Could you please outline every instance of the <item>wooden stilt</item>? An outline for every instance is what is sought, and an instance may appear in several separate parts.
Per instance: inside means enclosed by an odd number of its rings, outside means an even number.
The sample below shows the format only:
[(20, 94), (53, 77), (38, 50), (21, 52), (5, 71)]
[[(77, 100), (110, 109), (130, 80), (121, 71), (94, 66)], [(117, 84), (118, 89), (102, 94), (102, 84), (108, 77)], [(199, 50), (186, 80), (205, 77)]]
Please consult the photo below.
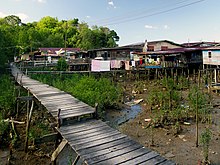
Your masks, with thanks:
[[(29, 100), (27, 103), (27, 119), (26, 132), (25, 147), (25, 153), (27, 153), (28, 149), (28, 137), (30, 125), (32, 113), (34, 105), (34, 101), (32, 99), (32, 103), (31, 108), (29, 113)], [(29, 90), (28, 92), (28, 97), (29, 95)]]

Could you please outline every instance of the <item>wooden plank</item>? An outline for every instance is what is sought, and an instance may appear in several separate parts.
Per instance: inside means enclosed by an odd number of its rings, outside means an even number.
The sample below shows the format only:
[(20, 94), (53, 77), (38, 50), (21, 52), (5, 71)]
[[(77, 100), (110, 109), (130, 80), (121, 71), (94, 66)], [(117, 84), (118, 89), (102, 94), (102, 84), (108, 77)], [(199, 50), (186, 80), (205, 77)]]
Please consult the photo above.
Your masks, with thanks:
[[(97, 163), (97, 165), (106, 164), (119, 164), (125, 162), (129, 160), (131, 160), (135, 158), (150, 152), (151, 151), (144, 148), (140, 148), (135, 150), (134, 150), (130, 152), (128, 152), (122, 155), (114, 155), (117, 156), (110, 159), (106, 159), (103, 161)], [(120, 151), (123, 151), (121, 150), (117, 151), (120, 153)]]
[(77, 100), (73, 97), (69, 96), (62, 96), (54, 98), (46, 97), (45, 98), (38, 100), (45, 103), (48, 103), (56, 101), (57, 102), (68, 101)]
[[(61, 110), (61, 113), (59, 114), (65, 115), (70, 114), (74, 114), (82, 112), (80, 109), (77, 109), (73, 110), (75, 109), (71, 110), (73, 109), (70, 109), (66, 110)], [(45, 108), (54, 116), (57, 114), (58, 110), (59, 109), (54, 110), (53, 108), (47, 108), (49, 107)], [(86, 112), (91, 113), (95, 113), (93, 112), (95, 111), (91, 110), (88, 112), (88, 110), (83, 111)]]
[(65, 125), (58, 129), (59, 132), (61, 133), (66, 131), (69, 130), (82, 128), (89, 127), (97, 125), (107, 125), (107, 124), (99, 120), (89, 119), (89, 120), (78, 122), (73, 125)]
[(68, 95), (66, 92), (62, 91), (58, 90), (60, 91), (56, 90), (58, 91), (53, 90), (53, 91), (50, 92), (52, 93), (48, 93), (43, 91), (40, 93), (36, 95), (40, 98), (42, 98), (54, 96), (59, 97), (61, 95)]
[(125, 165), (138, 164), (145, 162), (148, 160), (149, 160), (159, 155), (155, 152), (153, 151), (152, 151), (150, 152), (149, 152), (136, 158), (132, 159), (121, 164), (121, 165)]
[(96, 157), (89, 159), (88, 159), (85, 161), (89, 164), (104, 164), (102, 163), (109, 164), (118, 164), (134, 158), (140, 155), (144, 155), (146, 153), (150, 152), (149, 150), (145, 150), (145, 148), (141, 148), (143, 147), (137, 143), (136, 145), (133, 145), (117, 151), (106, 154)]
[(94, 132), (91, 130), (96, 129), (98, 130), (98, 128), (102, 129), (102, 127), (106, 128), (110, 127), (108, 126), (104, 123), (103, 124), (95, 125), (85, 126), (87, 127), (75, 128), (74, 130), (74, 127), (72, 127), (69, 129), (64, 131), (60, 131), (60, 132), (64, 137), (68, 134), (75, 134), (79, 132), (89, 131)]
[(72, 143), (70, 144), (76, 145), (83, 144), (89, 142), (91, 142), (103, 139), (114, 136), (121, 134), (121, 133), (117, 131), (113, 131), (111, 132), (110, 132), (100, 135), (94, 137), (90, 137), (85, 139), (73, 140), (71, 138), (67, 138), (68, 141)]
[(167, 160), (159, 155), (158, 156), (146, 161), (142, 163), (139, 164), (142, 165), (147, 165), (145, 164), (150, 165), (161, 164), (159, 163), (163, 164), (163, 162), (164, 162)]
[(109, 142), (118, 140), (122, 138), (126, 137), (126, 135), (121, 134), (119, 135), (114, 136), (107, 138), (91, 142), (78, 145), (72, 145), (70, 142), (70, 145), (76, 149), (77, 150), (78, 150), (91, 147), (93, 146), (97, 146), (102, 144), (109, 143)]
[(82, 112), (80, 112), (69, 114), (67, 114), (61, 115), (62, 120), (63, 119), (72, 118), (80, 116), (87, 115), (94, 113), (94, 111), (86, 111)]
[[(115, 129), (103, 129), (102, 131), (97, 131), (94, 129), (86, 131), (75, 133), (74, 134), (74, 138), (72, 134), (68, 135), (65, 135), (65, 138), (71, 138), (71, 141), (76, 140), (84, 139), (89, 138), (96, 136), (98, 136), (109, 132), (116, 131)], [(107, 126), (105, 127), (107, 128)]]
[(60, 92), (60, 93), (56, 95), (50, 95), (41, 97), (48, 100), (48, 101), (53, 100), (57, 100), (63, 98), (70, 98), (77, 99), (72, 96), (63, 92)]
[(66, 106), (69, 104), (72, 105), (76, 104), (80, 104), (83, 102), (77, 101), (71, 100), (73, 101), (69, 101), (57, 102), (53, 101), (55, 102), (45, 103), (43, 104), (48, 107), (52, 107), (52, 108), (58, 105), (65, 107)]
[(47, 94), (43, 95), (40, 95), (41, 97), (49, 99), (51, 98), (52, 99), (58, 99), (62, 97), (66, 97), (75, 98), (73, 96), (63, 91), (60, 91), (60, 92), (54, 95), (45, 95)]
[(117, 147), (117, 146), (125, 143), (127, 144), (131, 142), (131, 140), (127, 137), (123, 137), (125, 138), (118, 139), (117, 141), (113, 141), (103, 144), (96, 146), (89, 147), (81, 149), (76, 150), (79, 151), (77, 152), (81, 154), (81, 156), (86, 155), (90, 155), (92, 153), (96, 153), (96, 152), (104, 150), (110, 148)]
[[(94, 108), (89, 106), (85, 104), (86, 105), (83, 104), (79, 104), (81, 105), (75, 105), (64, 107), (61, 108), (61, 111), (75, 110), (77, 111), (78, 109), (85, 108), (90, 109), (94, 109)], [(50, 112), (54, 112), (52, 111), (56, 112), (58, 110), (56, 109), (50, 108)]]
[(56, 160), (57, 157), (64, 148), (65, 146), (68, 142), (64, 139), (63, 139), (59, 146), (57, 148), (53, 153), (51, 157), (51, 160), (52, 162)]
[[(63, 111), (61, 110), (61, 117), (65, 117), (74, 116), (77, 114), (81, 115), (80, 114), (80, 113), (85, 114), (91, 114), (95, 112), (95, 109), (91, 108), (84, 108), (84, 110), (80, 109), (71, 109)], [(56, 114), (58, 110), (52, 111), (50, 111), (50, 108), (46, 107), (51, 114), (54, 115)], [(60, 109), (62, 108), (58, 108)]]
[(87, 112), (94, 113), (95, 111), (95, 109), (90, 107), (86, 107), (82, 108), (78, 108), (72, 109), (62, 110), (61, 108), (61, 115), (65, 115), (77, 113), (83, 112), (81, 113)]
[(93, 109), (93, 108), (88, 105), (84, 103), (79, 103), (77, 104), (61, 105), (60, 107), (58, 104), (55, 108), (55, 106), (50, 106), (42, 104), (49, 109), (51, 111), (57, 111), (55, 110), (60, 109), (64, 111), (66, 110), (73, 109), (79, 107), (89, 107)]
[(94, 151), (90, 152), (85, 155), (81, 156), (85, 159), (89, 159), (103, 155), (114, 152), (120, 150), (121, 150), (128, 147), (135, 145), (136, 145), (136, 142), (132, 141), (128, 141), (130, 142), (121, 143), (123, 144), (116, 145), (112, 147), (108, 147), (108, 148), (96, 151)]

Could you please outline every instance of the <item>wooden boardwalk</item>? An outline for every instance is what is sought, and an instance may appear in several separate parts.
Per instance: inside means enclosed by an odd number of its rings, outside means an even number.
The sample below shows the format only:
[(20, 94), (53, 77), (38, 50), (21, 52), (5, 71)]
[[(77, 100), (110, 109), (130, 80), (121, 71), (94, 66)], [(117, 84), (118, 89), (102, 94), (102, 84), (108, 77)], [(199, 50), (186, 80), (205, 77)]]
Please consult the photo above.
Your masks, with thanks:
[[(81, 159), (87, 164), (99, 164), (108, 165), (119, 164), (128, 165), (139, 164), (150, 165), (159, 164), (170, 165), (174, 165), (175, 163), (162, 157), (157, 153), (146, 148), (134, 141), (127, 136), (112, 128), (105, 123), (99, 120), (91, 119), (89, 120), (83, 121), (68, 125), (62, 125), (57, 130), (61, 135), (68, 143)], [(65, 119), (77, 117), (84, 115), (89, 115), (94, 113), (95, 109), (82, 102), (70, 95), (58, 89), (42, 83), (38, 81), (32, 79), (22, 74), (15, 66), (11, 65), (12, 74), (16, 79), (19, 84), (31, 92), (32, 95), (50, 112), (52, 116), (57, 117), (58, 109), (61, 109), (61, 118)]]

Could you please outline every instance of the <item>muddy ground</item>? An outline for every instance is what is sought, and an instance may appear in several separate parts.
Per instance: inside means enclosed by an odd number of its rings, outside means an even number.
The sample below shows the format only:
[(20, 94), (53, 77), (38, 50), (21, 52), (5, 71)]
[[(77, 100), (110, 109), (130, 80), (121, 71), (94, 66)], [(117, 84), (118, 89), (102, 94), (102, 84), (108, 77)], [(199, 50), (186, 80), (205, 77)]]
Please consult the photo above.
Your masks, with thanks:
[[(149, 108), (145, 102), (141, 102), (142, 110), (140, 114), (136, 118), (132, 119), (125, 123), (119, 126), (118, 129), (123, 133), (128, 135), (135, 140), (145, 146), (159, 153), (163, 156), (174, 161), (178, 164), (183, 165), (195, 165), (199, 164), (203, 159), (202, 148), (200, 144), (199, 147), (196, 147), (196, 125), (193, 121), (188, 121), (190, 125), (181, 124), (182, 131), (178, 134), (175, 134), (175, 131), (169, 126), (156, 128), (152, 130), (151, 128), (147, 127), (149, 123), (144, 120), (150, 118)], [(199, 134), (207, 127), (211, 128), (212, 133), (212, 137), (209, 149), (209, 158), (212, 165), (220, 165), (220, 94), (213, 94), (213, 102), (212, 121), (212, 125), (203, 124), (199, 123)], [(145, 97), (143, 94), (138, 96), (138, 93), (135, 97), (136, 99)], [(153, 136), (151, 135), (153, 131)], [(153, 138), (153, 143), (151, 142)]]

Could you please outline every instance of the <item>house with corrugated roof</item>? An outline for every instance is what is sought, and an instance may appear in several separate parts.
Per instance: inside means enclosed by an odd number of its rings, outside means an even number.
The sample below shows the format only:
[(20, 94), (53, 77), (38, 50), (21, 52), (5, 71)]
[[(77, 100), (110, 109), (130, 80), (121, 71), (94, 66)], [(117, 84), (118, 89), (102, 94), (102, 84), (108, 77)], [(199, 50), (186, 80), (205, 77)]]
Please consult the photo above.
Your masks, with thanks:
[(78, 53), (79, 55), (80, 49), (81, 48), (39, 48), (38, 52), (35, 52), (34, 55), (34, 59), (37, 60), (47, 60), (49, 56), (49, 58), (53, 59), (51, 60), (55, 59), (59, 59), (60, 57), (64, 57), (68, 59), (73, 59), (77, 58)]

